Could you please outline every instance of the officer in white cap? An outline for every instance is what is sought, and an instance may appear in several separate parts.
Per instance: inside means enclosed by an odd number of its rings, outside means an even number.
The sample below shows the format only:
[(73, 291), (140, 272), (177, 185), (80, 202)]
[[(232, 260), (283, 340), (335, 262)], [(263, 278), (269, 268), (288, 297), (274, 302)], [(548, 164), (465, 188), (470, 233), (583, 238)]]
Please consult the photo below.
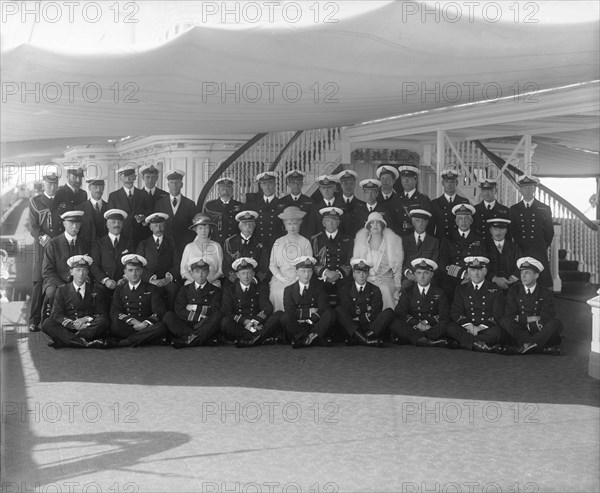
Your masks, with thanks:
[(432, 200), (431, 205), (432, 220), (429, 225), (429, 232), (440, 239), (449, 238), (455, 226), (455, 217), (452, 210), (457, 204), (469, 204), (469, 200), (457, 194), (456, 189), (458, 181), (459, 173), (456, 168), (447, 168), (441, 172), (442, 185), (444, 190), (442, 195)]
[(451, 320), (446, 331), (463, 348), (483, 352), (494, 352), (501, 353), (505, 350), (500, 344), (502, 337), (502, 333), (499, 322), (504, 313), (504, 299), (501, 291), (497, 286), (486, 279), (488, 259), (482, 256), (470, 256), (463, 259), (468, 271), (468, 281), (457, 287), (451, 307)]
[(523, 257), (517, 260), (517, 266), (520, 271), (521, 281), (510, 288), (507, 296), (505, 313), (500, 322), (501, 327), (517, 341), (519, 353), (535, 352), (552, 355), (560, 355), (561, 332), (563, 327), (561, 321), (556, 318), (552, 292), (538, 283), (539, 276), (544, 269), (543, 264), (535, 258), (529, 257)]
[(398, 167), (398, 169), (402, 186), (402, 193), (400, 193), (401, 202), (406, 210), (410, 213), (412, 209), (430, 210), (430, 198), (416, 189), (420, 170), (417, 166), (410, 164), (406, 164)]
[(344, 213), (341, 220), (340, 228), (344, 233), (348, 234), (353, 238), (358, 230), (362, 227), (357, 218), (357, 211), (366, 203), (355, 196), (356, 182), (358, 175), (354, 170), (345, 170), (336, 175), (342, 190), (341, 199), (343, 203), (342, 209)]
[(402, 290), (414, 284), (415, 279), (412, 265), (412, 261), (417, 258), (426, 258), (438, 263), (440, 250), (440, 241), (432, 235), (427, 233), (427, 227), (432, 216), (428, 210), (415, 208), (409, 212), (413, 228), (413, 232), (402, 237), (404, 253), (403, 268), (404, 279), (402, 281)]
[(285, 208), (280, 199), (276, 195), (276, 173), (268, 171), (257, 174), (256, 179), (260, 188), (260, 192), (255, 199), (246, 208), (256, 211), (258, 214), (255, 233), (259, 241), (267, 251), (271, 249), (276, 239), (283, 235), (284, 228), (278, 216)]
[(121, 347), (139, 346), (149, 344), (166, 344), (167, 329), (162, 320), (166, 312), (166, 308), (161, 295), (156, 287), (142, 280), (142, 274), (147, 262), (145, 258), (136, 254), (127, 254), (120, 259), (124, 267), (125, 282), (117, 286), (112, 301), (110, 312), (112, 337), (108, 342), (108, 346)]
[(475, 207), (474, 219), (473, 226), (476, 231), (484, 240), (484, 242), (489, 243), (491, 237), (489, 227), (487, 223), (488, 219), (495, 218), (508, 218), (509, 210), (506, 206), (498, 202), (496, 198), (497, 184), (497, 180), (489, 178), (480, 178), (479, 183), (481, 201)]
[(347, 344), (352, 345), (356, 344), (373, 347), (381, 347), (383, 342), (383, 336), (394, 316), (393, 308), (383, 309), (383, 300), (381, 291), (378, 286), (367, 281), (372, 266), (367, 260), (360, 258), (355, 258), (350, 261), (353, 276), (353, 280), (344, 284), (339, 291), (339, 303), (335, 310), (339, 323), (348, 335)]
[(378, 212), (384, 217), (387, 224), (389, 211), (382, 202), (380, 198), (381, 182), (377, 179), (372, 178), (363, 180), (358, 184), (362, 189), (365, 200), (364, 206), (356, 207), (356, 221), (361, 223), (359, 230), (363, 227), (367, 220), (369, 215), (373, 212)]
[(43, 285), (42, 289), (51, 309), (56, 290), (58, 287), (68, 282), (70, 277), (70, 271), (66, 260), (76, 255), (86, 254), (84, 242), (78, 236), (84, 211), (78, 211), (74, 210), (65, 212), (60, 216), (63, 221), (64, 233), (50, 240), (44, 250), (44, 258), (42, 268)]
[(147, 193), (134, 186), (136, 181), (136, 169), (130, 165), (121, 166), (117, 171), (119, 180), (121, 181), (123, 186), (117, 190), (110, 193), (108, 197), (108, 209), (117, 209), (125, 211), (127, 215), (123, 225), (123, 234), (132, 240), (134, 249), (142, 239), (147, 238), (151, 233), (144, 223), (145, 218), (153, 211), (152, 201)]
[(81, 188), (85, 170), (84, 166), (75, 163), (65, 165), (67, 183), (59, 187), (54, 198), (56, 207), (60, 214), (76, 209), (79, 205), (87, 200), (87, 193), (83, 190)]
[(174, 311), (167, 312), (164, 319), (172, 338), (171, 344), (175, 349), (205, 345), (215, 345), (218, 341), (216, 337), (218, 333), (222, 316), (221, 310), (222, 296), (222, 290), (208, 281), (210, 264), (204, 256), (190, 258), (188, 269), (192, 282), (182, 287), (178, 293)]
[(545, 204), (535, 199), (534, 194), (539, 181), (537, 177), (529, 175), (522, 175), (518, 179), (522, 200), (509, 208), (510, 233), (520, 248), (523, 255), (538, 259), (544, 267), (538, 283), (546, 287), (552, 287), (552, 280), (548, 258), (548, 249), (551, 245), (554, 234), (554, 230), (551, 209)]
[(490, 238), (487, 244), (487, 255), (490, 260), (488, 267), (488, 271), (487, 278), (496, 284), (505, 293), (511, 285), (518, 281), (519, 275), (516, 263), (521, 256), (519, 246), (509, 237), (507, 237), (507, 232), (511, 221), (505, 217), (493, 217), (486, 220)]
[(204, 206), (203, 212), (211, 217), (215, 223), (215, 227), (211, 237), (211, 239), (223, 245), (224, 241), (231, 236), (236, 234), (238, 231), (237, 223), (235, 219), (236, 215), (243, 210), (244, 204), (234, 198), (234, 191), (235, 179), (227, 177), (222, 177), (216, 181), (215, 185), (217, 188), (218, 198), (207, 202)]
[(156, 202), (161, 198), (169, 194), (155, 185), (158, 181), (159, 169), (153, 164), (145, 164), (138, 169), (144, 183), (142, 190), (146, 192), (150, 197), (152, 208), (154, 211)]
[(76, 255), (69, 258), (66, 263), (70, 270), (72, 281), (59, 287), (56, 294), (50, 317), (43, 322), (42, 329), (51, 339), (50, 345), (57, 349), (61, 347), (90, 348), (104, 348), (106, 345), (104, 339), (108, 336), (110, 322), (106, 305), (101, 292), (91, 283), (87, 280), (93, 260), (87, 255)]
[(167, 215), (165, 230), (165, 236), (175, 238), (178, 249), (178, 255), (181, 256), (186, 245), (195, 240), (195, 235), (193, 231), (189, 229), (193, 221), (194, 217), (199, 211), (195, 203), (181, 193), (185, 172), (176, 168), (166, 173), (165, 177), (167, 184), (169, 194), (158, 200), (155, 205), (154, 212), (159, 212)]
[(452, 348), (456, 347), (452, 340), (446, 338), (446, 331), (450, 316), (450, 307), (444, 291), (431, 283), (438, 266), (436, 262), (427, 258), (415, 258), (411, 263), (415, 279), (415, 283), (403, 291), (395, 310), (396, 317), (390, 326), (394, 342), (398, 344), (410, 344), (420, 346)]
[(322, 175), (316, 178), (319, 185), (319, 190), (322, 196), (320, 200), (315, 200), (305, 221), (307, 221), (306, 238), (310, 240), (315, 235), (321, 231), (322, 227), (322, 217), (320, 213), (321, 209), (332, 207), (336, 207), (343, 210), (343, 200), (336, 194), (338, 185), (337, 175)]

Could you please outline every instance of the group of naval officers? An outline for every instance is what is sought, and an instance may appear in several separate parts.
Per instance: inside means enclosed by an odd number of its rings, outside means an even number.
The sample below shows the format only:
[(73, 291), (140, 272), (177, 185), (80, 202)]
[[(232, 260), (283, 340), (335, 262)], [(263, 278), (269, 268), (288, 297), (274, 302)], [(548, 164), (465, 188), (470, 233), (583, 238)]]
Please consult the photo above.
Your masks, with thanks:
[[(358, 174), (351, 170), (317, 177), (321, 198), (317, 200), (302, 194), (305, 175), (296, 169), (284, 174), (290, 193), (282, 198), (275, 195), (277, 174), (267, 171), (255, 176), (261, 192), (247, 204), (233, 198), (234, 180), (226, 177), (217, 180), (218, 199), (198, 204), (181, 194), (185, 172), (171, 169), (165, 176), (168, 192), (157, 187), (159, 170), (152, 165), (117, 170), (121, 187), (104, 198), (105, 178), (87, 178), (90, 198), (82, 188), (86, 169), (75, 165), (67, 168), (67, 183), (59, 188), (58, 170), (50, 169), (43, 177), (43, 193), (31, 198), (29, 224), (35, 247), (34, 269), (29, 331), (44, 330), (53, 347), (105, 348), (161, 344), (177, 348), (228, 343), (246, 347), (283, 342), (298, 348), (330, 344), (332, 340), (381, 348), (385, 342), (506, 354), (560, 354), (561, 321), (555, 318), (547, 253), (553, 236), (551, 209), (533, 197), (538, 178), (527, 174), (518, 178), (522, 200), (509, 208), (496, 201), (496, 180), (485, 178), (479, 181), (481, 202), (474, 206), (456, 191), (459, 174), (455, 168), (445, 168), (440, 176), (444, 193), (433, 200), (417, 190), (419, 168), (412, 165), (393, 166), (385, 163), (376, 170), (376, 177), (360, 181), (365, 201), (354, 196)], [(140, 173), (144, 187), (134, 186)]]

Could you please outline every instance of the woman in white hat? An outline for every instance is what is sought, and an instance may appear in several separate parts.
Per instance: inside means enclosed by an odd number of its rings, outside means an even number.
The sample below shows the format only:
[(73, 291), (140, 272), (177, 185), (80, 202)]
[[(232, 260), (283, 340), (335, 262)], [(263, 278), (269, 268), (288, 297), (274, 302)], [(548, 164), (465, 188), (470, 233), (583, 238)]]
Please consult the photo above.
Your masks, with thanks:
[(368, 281), (378, 286), (382, 292), (383, 302), (383, 309), (394, 308), (400, 295), (403, 257), (404, 257), (401, 237), (397, 235), (387, 227), (387, 223), (379, 212), (372, 212), (368, 217), (364, 227), (357, 233), (354, 245), (353, 258), (361, 258), (367, 260), (369, 264), (373, 266), (370, 270)]
[(311, 245), (309, 240), (299, 234), (301, 224), (306, 213), (299, 209), (298, 207), (290, 206), (277, 216), (282, 220), (287, 233), (286, 235), (277, 239), (272, 247), (269, 268), (273, 275), (270, 284), (270, 300), (274, 307), (274, 311), (283, 310), (283, 295), (285, 287), (294, 283), (297, 279), (296, 269), (295, 265), (298, 258), (302, 256), (312, 256), (313, 254)]
[[(209, 269), (208, 282), (219, 287), (221, 286), (221, 277), (223, 277), (222, 265), (223, 259), (223, 251), (220, 244), (210, 239), (212, 232), (216, 226), (209, 216), (203, 213), (199, 213), (194, 216), (192, 225), (188, 229), (195, 231), (196, 237), (194, 241), (186, 245), (182, 255), (180, 267), (180, 273), (186, 285), (194, 281), (190, 273), (190, 260), (195, 258), (202, 257), (209, 265)], [(178, 239), (174, 238), (177, 243)]]

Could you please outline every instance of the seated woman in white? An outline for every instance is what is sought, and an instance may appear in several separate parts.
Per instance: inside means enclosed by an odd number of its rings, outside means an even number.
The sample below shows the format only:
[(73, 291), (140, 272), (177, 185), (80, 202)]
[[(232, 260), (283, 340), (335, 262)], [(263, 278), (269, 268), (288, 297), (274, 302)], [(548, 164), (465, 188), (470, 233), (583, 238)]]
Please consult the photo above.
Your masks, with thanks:
[(186, 245), (181, 259), (180, 270), (181, 276), (184, 280), (186, 285), (193, 282), (189, 268), (189, 260), (201, 257), (209, 266), (208, 282), (220, 287), (221, 283), (220, 279), (224, 276), (222, 270), (223, 252), (220, 244), (210, 239), (210, 235), (216, 226), (207, 214), (199, 213), (193, 217), (193, 224), (188, 228), (196, 232), (196, 237), (194, 241)]
[(401, 237), (395, 234), (391, 229), (387, 228), (387, 224), (380, 213), (372, 212), (368, 217), (364, 228), (358, 231), (354, 243), (353, 258), (361, 258), (367, 260), (369, 264), (373, 266), (370, 270), (368, 281), (378, 286), (382, 292), (383, 302), (383, 309), (394, 308), (400, 295), (403, 257), (403, 249)]
[(277, 216), (283, 221), (287, 234), (277, 239), (272, 247), (269, 268), (273, 275), (270, 284), (270, 300), (274, 307), (274, 311), (283, 310), (283, 297), (284, 289), (295, 282), (298, 278), (296, 274), (296, 259), (302, 256), (313, 256), (312, 248), (309, 240), (299, 234), (300, 227), (302, 223), (302, 220), (306, 213), (296, 207), (290, 206)]

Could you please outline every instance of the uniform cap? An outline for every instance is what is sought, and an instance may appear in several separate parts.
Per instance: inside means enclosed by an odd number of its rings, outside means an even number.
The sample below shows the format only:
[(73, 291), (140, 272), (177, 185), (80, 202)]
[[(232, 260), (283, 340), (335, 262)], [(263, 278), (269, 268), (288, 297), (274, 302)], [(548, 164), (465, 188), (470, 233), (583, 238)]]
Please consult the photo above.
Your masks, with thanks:
[(85, 180), (88, 185), (105, 185), (106, 177), (104, 176), (101, 176), (93, 178), (88, 178)]
[(194, 270), (195, 268), (199, 268), (203, 270), (209, 270), (210, 266), (206, 261), (204, 257), (196, 257), (192, 259), (191, 258), (189, 265), (189, 270), (190, 272)]
[(536, 185), (538, 184), (540, 180), (536, 177), (532, 175), (522, 175), (517, 178), (518, 183), (520, 186), (525, 185)]
[(165, 179), (168, 180), (180, 180), (184, 178), (186, 173), (182, 170), (178, 169), (174, 169), (169, 172), (165, 175)]
[(316, 264), (317, 262), (315, 258), (311, 256), (300, 256), (296, 261), (295, 265), (296, 269), (301, 268), (313, 268)]
[(496, 188), (497, 184), (497, 180), (488, 178), (483, 178), (479, 180), (480, 188), (483, 189), (492, 189)]
[(60, 216), (63, 221), (81, 222), (84, 214), (84, 211), (76, 210), (72, 211), (68, 211), (64, 213)]
[(275, 173), (270, 171), (265, 172), (260, 173), (256, 176), (256, 180), (259, 182), (264, 182), (273, 181), (277, 178)]
[(252, 258), (248, 257), (241, 257), (234, 261), (232, 265), (233, 270), (238, 271), (246, 269), (256, 269), (257, 265), (258, 265), (256, 261)]
[(332, 175), (322, 175), (316, 178), (318, 182), (320, 187), (331, 187), (336, 185), (337, 181), (337, 177)]
[(420, 171), (418, 167), (407, 165), (403, 165), (405, 166), (399, 166), (398, 169), (400, 175), (403, 176), (418, 176), (418, 175)]
[(298, 170), (294, 169), (289, 171), (284, 175), (286, 179), (303, 179), (305, 176), (305, 174)]
[(67, 260), (67, 264), (69, 268), (84, 267), (89, 267), (93, 263), (93, 259), (87, 255), (76, 255), (71, 257)]
[(370, 270), (372, 266), (367, 260), (360, 258), (355, 258), (350, 261), (350, 264), (353, 270), (364, 271), (368, 271)]
[(428, 211), (423, 209), (419, 209), (418, 208), (414, 209), (411, 209), (408, 214), (412, 217), (424, 219), (429, 220), (432, 216), (432, 214)]
[(445, 168), (441, 173), (441, 177), (443, 178), (450, 179), (454, 179), (459, 177), (459, 173), (457, 169), (455, 168)]
[(486, 221), (487, 222), (489, 227), (504, 228), (508, 228), (508, 226), (511, 222), (511, 220), (506, 218), (494, 217), (496, 218), (491, 218)]
[(438, 266), (436, 262), (428, 258), (417, 258), (410, 262), (413, 270), (420, 269), (426, 270), (433, 271), (437, 270)]
[(258, 217), (258, 213), (255, 211), (249, 210), (245, 210), (247, 211), (242, 211), (237, 214), (236, 213), (235, 220), (239, 222), (246, 221), (255, 221)]
[(224, 177), (219, 179), (215, 182), (215, 186), (216, 185), (222, 184), (228, 186), (232, 186), (235, 184), (235, 180), (231, 178), (227, 177)]
[(380, 178), (383, 173), (389, 173), (393, 175), (396, 180), (399, 176), (399, 172), (396, 168), (396, 167), (389, 165), (382, 165), (376, 170), (376, 174), (377, 178)]
[(66, 164), (65, 167), (67, 173), (70, 174), (83, 177), (85, 171), (85, 167), (79, 164)]
[(119, 175), (128, 176), (137, 174), (135, 168), (130, 165), (124, 165), (126, 166), (119, 167), (117, 171)]
[(326, 217), (340, 219), (343, 214), (343, 210), (337, 207), (326, 207), (321, 209), (320, 208), (319, 212), (323, 218), (328, 218)]
[(480, 269), (486, 267), (489, 262), (489, 259), (485, 257), (481, 256), (470, 256), (464, 258), (464, 261), (467, 267), (471, 268)]
[(370, 178), (372, 179), (366, 179), (361, 181), (359, 184), (363, 189), (377, 189), (381, 188), (381, 183), (378, 179), (374, 179)]
[(122, 265), (132, 265), (138, 267), (143, 267), (147, 265), (147, 260), (143, 256), (136, 254), (129, 254), (122, 256), (121, 261)]
[(532, 270), (535, 272), (539, 273), (543, 271), (544, 267), (541, 262), (532, 257), (523, 257), (518, 259), (516, 264), (518, 269), (523, 270)]
[(155, 173), (158, 174), (159, 170), (160, 169), (156, 168), (153, 164), (148, 164), (141, 166), (139, 169), (139, 173), (142, 175)]
[(459, 214), (468, 215), (472, 215), (475, 213), (475, 209), (472, 205), (468, 204), (457, 204), (459, 205), (455, 205), (452, 209), (452, 213), (455, 215), (461, 215)]
[(147, 224), (152, 224), (164, 222), (169, 218), (168, 214), (158, 212), (156, 213), (150, 214), (145, 220), (146, 225)]
[(111, 219), (116, 219), (124, 221), (128, 216), (127, 212), (123, 210), (114, 208), (116, 209), (111, 209), (107, 210), (104, 214), (104, 217), (106, 220)]
[(359, 176), (358, 175), (355, 171), (351, 170), (344, 170), (337, 175), (337, 178), (339, 181), (352, 179), (357, 180), (355, 179)]

